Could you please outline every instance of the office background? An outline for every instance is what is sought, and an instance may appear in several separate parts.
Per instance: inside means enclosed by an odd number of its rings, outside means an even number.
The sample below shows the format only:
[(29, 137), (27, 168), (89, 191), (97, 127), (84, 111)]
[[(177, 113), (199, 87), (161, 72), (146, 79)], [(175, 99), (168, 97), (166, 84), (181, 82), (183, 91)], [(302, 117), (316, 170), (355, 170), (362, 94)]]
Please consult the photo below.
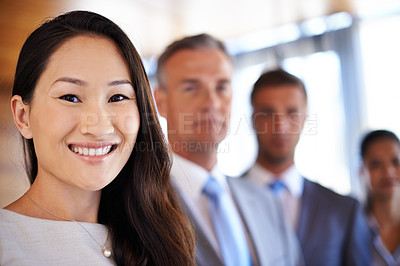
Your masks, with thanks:
[[(71, 10), (80, 9), (97, 12), (115, 21), (130, 37), (141, 55), (153, 85), (157, 57), (168, 44), (176, 39), (189, 35), (207, 32), (225, 41), (230, 52), (234, 56), (236, 71), (233, 83), (234, 91), (232, 118), (228, 137), (220, 146), (220, 166), (225, 173), (232, 176), (240, 175), (253, 163), (256, 155), (256, 143), (250, 119), (251, 109), (249, 98), (252, 85), (261, 73), (266, 70), (281, 67), (303, 79), (306, 85), (309, 97), (309, 116), (295, 155), (296, 164), (302, 174), (340, 193), (363, 196), (359, 178), (359, 161), (358, 148), (360, 139), (368, 129), (386, 128), (400, 135), (400, 122), (398, 118), (400, 111), (400, 83), (398, 79), (400, 68), (400, 0), (230, 0), (118, 0), (114, 1), (98, 0), (57, 0), (53, 1), (39, 0), (0, 0), (0, 150), (0, 208), (18, 197), (29, 187), (22, 163), (22, 150), (18, 133), (13, 124), (9, 101), (15, 67), (19, 51), (25, 39), (43, 20)], [(166, 122), (162, 119), (163, 128)]]

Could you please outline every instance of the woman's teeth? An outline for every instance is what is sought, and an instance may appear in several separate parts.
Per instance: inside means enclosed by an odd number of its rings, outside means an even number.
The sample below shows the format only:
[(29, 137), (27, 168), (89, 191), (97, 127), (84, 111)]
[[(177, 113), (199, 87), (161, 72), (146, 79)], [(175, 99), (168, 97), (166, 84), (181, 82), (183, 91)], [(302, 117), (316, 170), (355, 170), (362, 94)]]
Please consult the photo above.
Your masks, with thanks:
[(91, 156), (96, 156), (105, 155), (109, 153), (112, 147), (112, 145), (108, 145), (110, 146), (107, 146), (99, 148), (94, 148), (76, 147), (76, 146), (72, 148), (73, 149), (71, 150), (80, 155)]

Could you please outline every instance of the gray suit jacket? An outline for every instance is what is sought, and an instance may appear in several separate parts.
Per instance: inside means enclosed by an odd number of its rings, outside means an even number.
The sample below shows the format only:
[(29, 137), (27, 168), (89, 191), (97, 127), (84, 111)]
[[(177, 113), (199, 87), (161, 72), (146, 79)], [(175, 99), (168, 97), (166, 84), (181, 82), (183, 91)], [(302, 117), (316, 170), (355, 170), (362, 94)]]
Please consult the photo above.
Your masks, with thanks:
[[(270, 192), (257, 186), (247, 179), (239, 178), (228, 178), (228, 182), (235, 202), (251, 239), (258, 261), (253, 263), (253, 265), (271, 266), (281, 266), (297, 265), (299, 260), (299, 247), (295, 236), (290, 227), (285, 221), (278, 202)], [(182, 208), (189, 218), (195, 231), (196, 241), (196, 261), (198, 266), (222, 266), (224, 265), (217, 253), (212, 246), (206, 235), (189, 206), (185, 201), (185, 197), (181, 195), (178, 189), (178, 193), (181, 197)]]
[(371, 265), (370, 251), (371, 235), (360, 205), (357, 200), (350, 197), (340, 195), (324, 187), (305, 179), (303, 194), (301, 200), (301, 207), (297, 231), (305, 262), (306, 266), (343, 266), (348, 265), (354, 266), (358, 265), (363, 266)]

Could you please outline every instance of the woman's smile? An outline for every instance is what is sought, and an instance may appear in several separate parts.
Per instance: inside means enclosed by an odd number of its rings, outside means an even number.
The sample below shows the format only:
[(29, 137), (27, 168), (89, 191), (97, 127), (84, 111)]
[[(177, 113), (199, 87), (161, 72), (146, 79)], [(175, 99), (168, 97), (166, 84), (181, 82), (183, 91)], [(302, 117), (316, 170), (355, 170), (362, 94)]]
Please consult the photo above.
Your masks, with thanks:
[(79, 144), (69, 144), (68, 147), (75, 155), (77, 155), (83, 159), (89, 160), (93, 161), (95, 159), (100, 162), (107, 158), (110, 155), (116, 150), (119, 145), (120, 144), (113, 143), (115, 144), (107, 143), (83, 143)]

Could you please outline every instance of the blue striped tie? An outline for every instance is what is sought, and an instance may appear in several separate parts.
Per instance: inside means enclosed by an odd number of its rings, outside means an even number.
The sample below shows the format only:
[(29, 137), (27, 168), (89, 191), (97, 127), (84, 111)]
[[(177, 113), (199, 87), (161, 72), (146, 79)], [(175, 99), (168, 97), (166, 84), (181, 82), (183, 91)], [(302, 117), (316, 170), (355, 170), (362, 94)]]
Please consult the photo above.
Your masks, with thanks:
[(212, 177), (209, 177), (204, 187), (202, 192), (209, 197), (209, 208), (210, 214), (218, 240), (224, 262), (226, 266), (247, 266), (251, 265), (251, 259), (245, 236), (238, 213), (233, 203), (228, 194), (224, 192), (222, 188), (216, 179)]

